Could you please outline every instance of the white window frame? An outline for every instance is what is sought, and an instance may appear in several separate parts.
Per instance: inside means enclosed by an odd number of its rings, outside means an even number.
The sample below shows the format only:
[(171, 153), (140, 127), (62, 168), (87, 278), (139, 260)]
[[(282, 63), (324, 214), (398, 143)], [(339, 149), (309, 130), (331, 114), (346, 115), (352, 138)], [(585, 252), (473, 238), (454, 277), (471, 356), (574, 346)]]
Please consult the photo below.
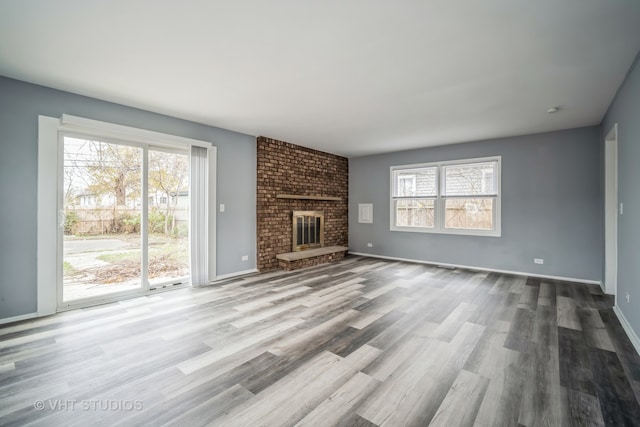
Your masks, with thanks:
[[(494, 156), (490, 157), (475, 158), (394, 166), (390, 167), (390, 231), (427, 233), (497, 237), (501, 237), (501, 156)], [(444, 166), (463, 165), (489, 162), (496, 162), (495, 176), (497, 189), (495, 196), (478, 196), (477, 198), (490, 198), (494, 199), (493, 220), (494, 229), (489, 230), (445, 228), (445, 203), (448, 198), (455, 198), (444, 196), (444, 180), (442, 176)], [(427, 196), (417, 198), (426, 199), (434, 199), (434, 227), (422, 227), (400, 226), (396, 225), (396, 214), (395, 201), (404, 197), (394, 197), (397, 184), (394, 179), (394, 173), (405, 170), (436, 167), (436, 183), (437, 193), (435, 197)], [(464, 198), (475, 198), (472, 196), (464, 196)]]

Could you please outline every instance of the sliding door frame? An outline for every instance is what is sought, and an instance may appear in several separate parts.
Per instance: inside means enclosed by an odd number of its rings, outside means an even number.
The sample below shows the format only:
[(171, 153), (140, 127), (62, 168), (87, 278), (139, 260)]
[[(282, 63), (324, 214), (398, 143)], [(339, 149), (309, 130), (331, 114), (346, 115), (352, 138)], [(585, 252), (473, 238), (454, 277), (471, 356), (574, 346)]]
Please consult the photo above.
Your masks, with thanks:
[[(57, 304), (57, 310), (61, 311), (104, 303), (148, 294), (150, 290), (148, 274), (149, 251), (148, 226), (148, 152), (151, 147), (147, 144), (142, 144), (130, 141), (119, 140), (112, 138), (85, 134), (78, 132), (58, 131), (58, 152), (57, 209), (59, 220), (57, 238)], [(140, 219), (140, 273), (139, 283), (136, 289), (116, 291), (101, 295), (64, 301), (64, 272), (62, 267), (64, 259), (64, 229), (61, 225), (64, 217), (64, 150), (65, 138), (73, 138), (102, 143), (136, 148), (141, 150), (140, 163), (141, 206)]]
[[(62, 164), (64, 152), (62, 149), (65, 136), (87, 138), (112, 143), (143, 148), (141, 235), (147, 237), (141, 239), (144, 266), (148, 267), (148, 235), (142, 231), (148, 229), (148, 150), (176, 150), (189, 153), (190, 159), (192, 146), (202, 147), (208, 150), (207, 196), (209, 206), (216, 206), (216, 147), (208, 142), (72, 116), (64, 115), (60, 118), (39, 116), (38, 129), (38, 192), (37, 271), (37, 315), (42, 316), (65, 310), (110, 302), (176, 288), (181, 286), (159, 287), (150, 288), (146, 267), (142, 269), (141, 286), (140, 290), (119, 291), (109, 295), (63, 302), (62, 285), (62, 230), (59, 226), (59, 211), (63, 198), (60, 168)], [(209, 260), (214, 260), (208, 267), (209, 278), (215, 276), (215, 209), (208, 218), (207, 231), (201, 250), (208, 254)], [(193, 231), (190, 223), (189, 235), (191, 240)], [(188, 280), (183, 286), (190, 285)]]

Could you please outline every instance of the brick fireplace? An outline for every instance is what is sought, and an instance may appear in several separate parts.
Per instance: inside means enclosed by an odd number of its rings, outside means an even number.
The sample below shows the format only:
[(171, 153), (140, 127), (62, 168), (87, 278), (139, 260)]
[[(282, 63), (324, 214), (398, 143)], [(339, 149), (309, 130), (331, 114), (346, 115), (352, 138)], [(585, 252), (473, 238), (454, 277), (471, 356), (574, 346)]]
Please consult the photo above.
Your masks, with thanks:
[[(276, 255), (293, 251), (292, 237), (293, 233), (293, 211), (307, 211), (322, 212), (323, 216), (324, 233), (322, 247), (347, 246), (348, 236), (348, 159), (343, 157), (264, 137), (257, 137), (257, 243), (258, 255), (257, 266), (259, 271), (268, 271), (280, 267)], [(305, 260), (297, 265), (306, 266), (339, 258), (340, 256), (326, 255), (313, 260)]]

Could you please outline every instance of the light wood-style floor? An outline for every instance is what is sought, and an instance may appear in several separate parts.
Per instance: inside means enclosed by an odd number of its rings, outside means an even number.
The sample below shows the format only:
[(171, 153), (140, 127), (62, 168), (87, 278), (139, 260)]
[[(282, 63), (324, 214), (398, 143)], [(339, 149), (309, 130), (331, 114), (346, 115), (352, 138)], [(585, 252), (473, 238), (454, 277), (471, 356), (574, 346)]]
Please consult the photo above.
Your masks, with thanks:
[(491, 426), (640, 425), (640, 357), (634, 351), (611, 308), (612, 300), (596, 286), (422, 265), (350, 256), (341, 262), (296, 272), (276, 272), (222, 282), (206, 288), (180, 290), (0, 327), (0, 425), (82, 426), (110, 425), (329, 426)]

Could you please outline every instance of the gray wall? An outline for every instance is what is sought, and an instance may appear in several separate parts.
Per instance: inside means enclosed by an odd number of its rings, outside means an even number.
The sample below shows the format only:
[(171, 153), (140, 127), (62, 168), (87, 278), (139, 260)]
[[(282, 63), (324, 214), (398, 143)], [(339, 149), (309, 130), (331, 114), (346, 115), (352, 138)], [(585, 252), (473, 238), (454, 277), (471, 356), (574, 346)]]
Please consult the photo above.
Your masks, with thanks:
[[(624, 215), (618, 215), (618, 258), (617, 303), (637, 335), (640, 336), (640, 275), (640, 163), (640, 66), (638, 62), (639, 55), (609, 109), (602, 124), (602, 144), (604, 144), (604, 138), (614, 124), (618, 123), (618, 200), (624, 204)], [(626, 293), (630, 294), (630, 304), (625, 299)]]
[[(68, 114), (212, 142), (217, 148), (217, 202), (226, 204), (226, 212), (217, 214), (217, 274), (221, 275), (255, 268), (256, 176), (256, 145), (254, 137), (123, 106), (14, 80), (0, 77), (0, 201), (0, 319), (36, 312), (36, 224), (38, 115), (57, 117)], [(249, 261), (241, 261), (241, 255), (249, 255)]]
[[(443, 146), (350, 159), (349, 224), (349, 251), (410, 259), (599, 281), (602, 276), (602, 240), (603, 214), (601, 206), (601, 167), (600, 132), (599, 126), (478, 142)], [(389, 231), (390, 166), (408, 164), (491, 156), (502, 155), (502, 237), (467, 236)], [(374, 203), (374, 224), (358, 224), (358, 203)], [(544, 258), (544, 265), (533, 264), (533, 258)], [(367, 247), (368, 242), (374, 243), (372, 248)]]

